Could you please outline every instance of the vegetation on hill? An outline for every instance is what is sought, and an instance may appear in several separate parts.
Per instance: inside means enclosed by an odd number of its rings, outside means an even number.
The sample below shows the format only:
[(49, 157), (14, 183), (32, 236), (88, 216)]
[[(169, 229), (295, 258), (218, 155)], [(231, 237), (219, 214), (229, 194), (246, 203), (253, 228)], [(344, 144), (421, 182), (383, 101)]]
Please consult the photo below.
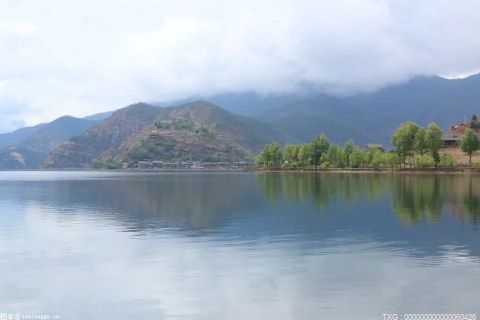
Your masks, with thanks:
[(140, 132), (147, 125), (151, 124), (164, 110), (144, 103), (133, 104), (115, 112), (109, 117), (78, 136), (71, 138), (49, 154), (43, 165), (46, 168), (86, 168), (91, 167), (94, 161), (100, 159), (103, 153), (110, 149), (120, 146), (124, 140), (129, 138)]
[(253, 157), (253, 152), (258, 151), (269, 140), (282, 138), (278, 132), (267, 125), (253, 119), (234, 115), (214, 105), (204, 102), (195, 102), (176, 107), (161, 108), (145, 104), (133, 105), (118, 111), (102, 122), (88, 130), (80, 136), (72, 138), (50, 154), (44, 167), (52, 168), (104, 167), (108, 168), (125, 166), (135, 167), (141, 162), (161, 161), (166, 162), (198, 161), (203, 162), (222, 162), (251, 161)]

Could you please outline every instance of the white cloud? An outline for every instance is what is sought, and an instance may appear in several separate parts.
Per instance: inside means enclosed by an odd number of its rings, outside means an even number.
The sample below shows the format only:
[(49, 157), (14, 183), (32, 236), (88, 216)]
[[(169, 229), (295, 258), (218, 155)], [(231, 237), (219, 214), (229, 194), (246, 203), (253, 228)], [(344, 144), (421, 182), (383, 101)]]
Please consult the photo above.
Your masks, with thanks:
[(215, 92), (250, 90), (265, 92), (295, 91), (301, 83), (311, 83), (334, 93), (371, 90), (387, 84), (403, 81), (417, 74), (436, 74), (452, 76), (468, 74), (480, 69), (480, 41), (476, 33), (480, 28), (480, 1), (466, 0), (460, 4), (444, 0), (407, 0), (273, 1), (178, 1), (174, 3), (164, 1), (142, 0), (135, 1), (89, 0), (80, 2), (53, 0), (39, 2), (0, 2), (0, 110), (3, 114), (13, 104), (18, 106), (16, 114), (7, 116), (0, 120), (0, 132), (9, 128), (8, 123), (24, 120), (29, 124), (50, 120), (65, 113), (80, 116), (116, 108), (138, 101), (161, 100)]

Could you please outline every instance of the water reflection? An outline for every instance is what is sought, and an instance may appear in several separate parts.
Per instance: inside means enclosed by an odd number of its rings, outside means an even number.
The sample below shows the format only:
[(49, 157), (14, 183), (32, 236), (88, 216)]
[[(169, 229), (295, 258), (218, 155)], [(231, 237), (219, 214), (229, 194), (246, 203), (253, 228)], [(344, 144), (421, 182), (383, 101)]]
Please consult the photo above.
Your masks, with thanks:
[(282, 199), (305, 201), (312, 201), (320, 209), (325, 208), (334, 203), (342, 202), (351, 204), (363, 199), (375, 200), (391, 198), (391, 208), (400, 220), (409, 225), (425, 220), (431, 222), (438, 222), (443, 212), (448, 212), (457, 218), (464, 219), (473, 224), (477, 224), (480, 213), (480, 189), (474, 187), (480, 183), (480, 177), (468, 175), (464, 176), (454, 175), (396, 175), (374, 174), (300, 174), (288, 173), (286, 174), (261, 174), (257, 176), (258, 181), (261, 186), (266, 198), (276, 202)]
[(326, 207), (332, 202), (342, 202), (353, 203), (360, 198), (367, 197), (372, 200), (382, 197), (387, 189), (392, 184), (392, 176), (376, 174), (369, 175), (363, 174), (317, 174), (307, 173), (303, 174), (289, 173), (267, 173), (257, 175), (258, 181), (268, 199), (277, 200), (284, 198), (291, 200), (313, 200), (319, 208)]
[(480, 192), (474, 188), (480, 181), (476, 176), (446, 176), (355, 174), (347, 175), (315, 174), (157, 173), (45, 173), (0, 173), (0, 312), (57, 313), (64, 319), (190, 318), (195, 319), (383, 319), (382, 313), (480, 313), (477, 298), (480, 291), (480, 247), (478, 221)]
[(90, 215), (111, 217), (122, 223), (130, 230), (136, 230), (175, 227), (191, 230), (206, 230), (211, 229), (230, 215), (247, 206), (252, 206), (258, 197), (258, 190), (251, 185), (251, 180), (248, 175), (230, 174), (208, 174), (188, 175), (183, 173), (173, 174), (143, 174), (133, 175), (95, 176), (91, 179), (67, 180), (69, 179), (52, 180), (0, 181), (0, 190), (6, 198), (14, 199), (18, 197), (17, 202), (41, 205), (59, 210), (66, 214), (79, 208), (86, 209)]

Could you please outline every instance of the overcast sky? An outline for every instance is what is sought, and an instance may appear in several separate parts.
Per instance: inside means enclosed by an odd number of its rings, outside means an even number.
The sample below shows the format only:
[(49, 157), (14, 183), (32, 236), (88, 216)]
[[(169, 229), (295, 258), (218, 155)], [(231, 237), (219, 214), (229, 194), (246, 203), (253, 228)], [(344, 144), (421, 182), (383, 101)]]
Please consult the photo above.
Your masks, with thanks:
[(403, 81), (420, 74), (434, 74), (453, 77), (467, 75), (480, 71), (480, 0), (344, 0), (326, 1), (280, 0), (264, 1), (258, 0), (220, 1), (86, 0), (78, 1), (56, 0), (29, 1), (17, 0), (0, 0), (0, 132), (53, 119), (64, 114), (80, 116), (118, 108), (139, 101), (158, 101), (219, 92), (255, 90), (261, 93), (274, 93), (297, 90), (303, 83), (312, 84), (334, 94), (373, 90), (382, 86)]

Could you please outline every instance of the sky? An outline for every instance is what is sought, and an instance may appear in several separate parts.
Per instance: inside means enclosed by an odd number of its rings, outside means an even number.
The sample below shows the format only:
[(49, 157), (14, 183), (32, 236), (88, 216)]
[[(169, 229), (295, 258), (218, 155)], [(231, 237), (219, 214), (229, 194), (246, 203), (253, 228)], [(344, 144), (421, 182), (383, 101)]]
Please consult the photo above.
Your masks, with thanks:
[(335, 0), (258, 0), (222, 1), (86, 0), (78, 1), (56, 0), (29, 1), (25, 0), (0, 0), (0, 132), (52, 120), (62, 115), (84, 116), (115, 109), (140, 101), (162, 101), (217, 93), (255, 91), (261, 94), (274, 94), (295, 92), (308, 85), (331, 94), (351, 94), (375, 90), (384, 86), (403, 82), (417, 75), (438, 75), (448, 77), (463, 77), (480, 71), (480, 0)]

